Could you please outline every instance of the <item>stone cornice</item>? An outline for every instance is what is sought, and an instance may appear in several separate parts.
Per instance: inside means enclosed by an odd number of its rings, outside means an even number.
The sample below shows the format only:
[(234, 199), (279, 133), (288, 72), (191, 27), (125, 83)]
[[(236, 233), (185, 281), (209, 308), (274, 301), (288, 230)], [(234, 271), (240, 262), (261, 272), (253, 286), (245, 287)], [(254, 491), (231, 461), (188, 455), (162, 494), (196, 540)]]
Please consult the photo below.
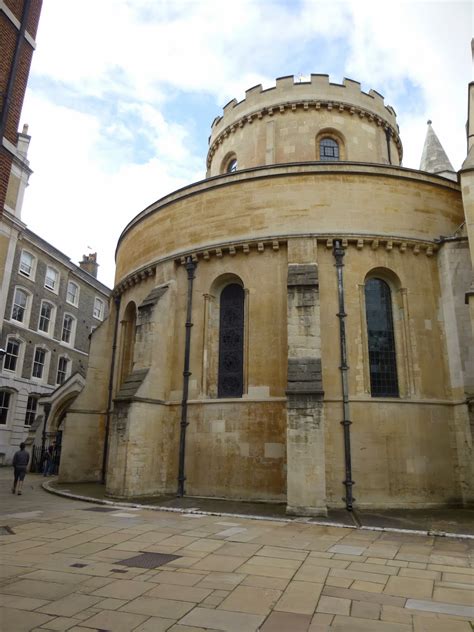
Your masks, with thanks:
[(399, 236), (335, 233), (316, 234), (312, 233), (303, 233), (274, 237), (229, 241), (200, 248), (189, 250), (160, 259), (128, 275), (118, 283), (113, 292), (113, 296), (118, 296), (124, 293), (127, 289), (137, 285), (155, 275), (157, 265), (173, 260), (177, 266), (184, 265), (187, 257), (191, 257), (194, 262), (233, 257), (239, 254), (248, 255), (262, 255), (265, 251), (276, 252), (285, 247), (288, 241), (297, 238), (309, 238), (316, 239), (320, 245), (328, 249), (332, 249), (334, 240), (339, 239), (342, 243), (342, 247), (346, 249), (350, 247), (360, 251), (364, 249), (377, 250), (383, 250), (387, 252), (398, 252), (405, 254), (432, 256), (438, 251), (439, 245), (433, 241), (414, 239), (409, 239)]
[(134, 286), (151, 277), (155, 274), (157, 262), (145, 266), (127, 276), (121, 281), (115, 287), (111, 296), (116, 297), (122, 295), (127, 289)]

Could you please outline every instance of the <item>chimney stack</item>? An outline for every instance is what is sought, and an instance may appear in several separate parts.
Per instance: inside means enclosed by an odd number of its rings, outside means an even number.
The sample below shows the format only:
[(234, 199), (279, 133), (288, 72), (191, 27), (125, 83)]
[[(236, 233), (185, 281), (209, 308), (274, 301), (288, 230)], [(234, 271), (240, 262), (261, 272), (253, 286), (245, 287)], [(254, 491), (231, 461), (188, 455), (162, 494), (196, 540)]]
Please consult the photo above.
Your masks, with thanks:
[(83, 255), (83, 259), (79, 263), (80, 268), (92, 275), (95, 278), (97, 278), (98, 268), (99, 266), (97, 262), (97, 253), (91, 253), (88, 255)]

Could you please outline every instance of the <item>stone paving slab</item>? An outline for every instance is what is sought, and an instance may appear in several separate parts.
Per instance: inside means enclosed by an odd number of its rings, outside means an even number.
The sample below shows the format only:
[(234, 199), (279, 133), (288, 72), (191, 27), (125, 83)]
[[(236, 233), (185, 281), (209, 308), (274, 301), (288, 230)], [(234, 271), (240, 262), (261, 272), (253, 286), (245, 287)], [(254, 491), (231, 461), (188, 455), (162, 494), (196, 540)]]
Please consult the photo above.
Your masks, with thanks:
[[(0, 628), (10, 632), (20, 630), (84, 632), (94, 630), (148, 632), (330, 632), (337, 629), (347, 632), (470, 632), (474, 613), (474, 570), (471, 565), (474, 541), (417, 534), (361, 531), (353, 528), (318, 525), (305, 521), (276, 522), (245, 517), (195, 516), (144, 509), (118, 509), (107, 513), (83, 511), (89, 504), (46, 494), (33, 474), (29, 476), (24, 495), (13, 498), (0, 468), (0, 507), (15, 535), (0, 536)], [(145, 551), (181, 556), (160, 568), (134, 568), (122, 566), (117, 562)], [(13, 627), (19, 619), (22, 627)]]

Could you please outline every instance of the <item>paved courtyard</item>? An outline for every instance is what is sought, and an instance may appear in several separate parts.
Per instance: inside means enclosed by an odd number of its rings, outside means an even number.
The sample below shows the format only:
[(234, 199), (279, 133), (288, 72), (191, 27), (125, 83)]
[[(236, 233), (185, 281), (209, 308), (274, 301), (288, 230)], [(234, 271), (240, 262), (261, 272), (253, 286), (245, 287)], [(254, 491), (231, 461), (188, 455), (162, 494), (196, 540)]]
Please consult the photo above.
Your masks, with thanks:
[(13, 533), (0, 534), (0, 629), (5, 632), (38, 631), (182, 632), (213, 631), (240, 632), (324, 632), (328, 631), (371, 632), (472, 632), (474, 625), (474, 570), (472, 564), (474, 540), (364, 530), (309, 524), (303, 520), (290, 522), (180, 513), (141, 509), (103, 507), (52, 495), (41, 489), (42, 476), (27, 475), (23, 496), (11, 495), (10, 469), (0, 469), (0, 526), (9, 527)]

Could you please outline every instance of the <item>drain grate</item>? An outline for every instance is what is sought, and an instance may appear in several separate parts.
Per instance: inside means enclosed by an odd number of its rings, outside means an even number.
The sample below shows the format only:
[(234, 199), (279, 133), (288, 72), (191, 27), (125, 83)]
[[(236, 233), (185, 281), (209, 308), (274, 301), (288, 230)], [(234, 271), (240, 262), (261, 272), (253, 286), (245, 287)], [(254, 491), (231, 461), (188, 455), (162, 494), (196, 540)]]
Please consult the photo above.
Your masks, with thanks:
[(93, 508), (80, 509), (83, 511), (95, 512), (99, 513), (103, 513), (114, 512), (118, 510), (116, 508), (104, 507), (91, 507)]
[(112, 569), (111, 573), (112, 572), (117, 573), (126, 573), (129, 571), (122, 569)]
[(83, 568), (89, 565), (86, 564), (78, 563), (75, 563), (70, 565), (70, 566), (76, 568)]
[(118, 564), (132, 567), (152, 569), (163, 565), (181, 557), (176, 555), (148, 552), (144, 552), (141, 554), (115, 563)]
[(13, 530), (10, 527), (6, 526), (0, 526), (0, 535), (13, 535), (15, 534)]

